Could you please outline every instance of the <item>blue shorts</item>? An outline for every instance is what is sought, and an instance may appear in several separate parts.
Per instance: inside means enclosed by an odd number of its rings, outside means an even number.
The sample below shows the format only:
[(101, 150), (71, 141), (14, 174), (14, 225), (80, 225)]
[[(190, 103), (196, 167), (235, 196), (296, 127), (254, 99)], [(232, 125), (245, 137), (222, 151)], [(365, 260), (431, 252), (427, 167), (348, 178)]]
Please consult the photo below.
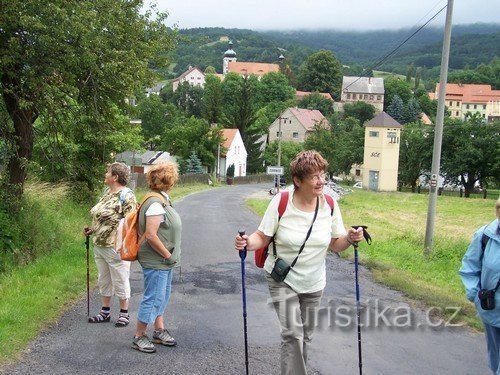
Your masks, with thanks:
[(138, 321), (148, 324), (152, 324), (158, 316), (163, 315), (170, 299), (173, 270), (160, 270), (143, 268), (144, 280), (144, 291), (143, 298), (139, 307), (138, 316)]

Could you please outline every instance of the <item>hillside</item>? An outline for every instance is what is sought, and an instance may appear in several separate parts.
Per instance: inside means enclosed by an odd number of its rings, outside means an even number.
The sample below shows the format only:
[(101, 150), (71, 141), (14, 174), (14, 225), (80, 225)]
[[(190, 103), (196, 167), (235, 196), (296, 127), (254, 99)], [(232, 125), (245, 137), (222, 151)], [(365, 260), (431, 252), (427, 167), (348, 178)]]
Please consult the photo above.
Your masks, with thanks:
[[(175, 77), (187, 69), (189, 65), (195, 65), (203, 70), (208, 66), (213, 66), (219, 73), (222, 68), (222, 55), (228, 47), (227, 40), (231, 39), (234, 43), (234, 48), (240, 61), (276, 62), (281, 52), (295, 71), (309, 54), (320, 49), (327, 49), (333, 51), (337, 58), (345, 65), (359, 65), (365, 68), (371, 67), (378, 60), (396, 47), (414, 31), (410, 29), (361, 32), (347, 32), (331, 30), (313, 31), (274, 31), (258, 32), (250, 30), (215, 28), (182, 29), (180, 33), (183, 39), (171, 57), (176, 64), (174, 69), (167, 78)], [(496, 56), (500, 56), (500, 24), (455, 25), (452, 32), (452, 46), (450, 56), (450, 69), (474, 68), (481, 63), (488, 63)], [(434, 78), (438, 77), (442, 44), (443, 30), (439, 28), (424, 28), (378, 69), (402, 74), (406, 74), (408, 64), (424, 68), (423, 78)]]

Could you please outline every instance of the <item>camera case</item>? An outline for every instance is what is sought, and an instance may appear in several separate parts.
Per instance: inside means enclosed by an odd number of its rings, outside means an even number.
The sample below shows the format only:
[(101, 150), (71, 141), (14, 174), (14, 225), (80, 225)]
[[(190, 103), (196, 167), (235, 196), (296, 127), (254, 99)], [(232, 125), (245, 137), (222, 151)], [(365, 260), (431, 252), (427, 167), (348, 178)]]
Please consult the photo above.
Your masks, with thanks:
[(284, 281), (287, 275), (290, 270), (290, 265), (282, 259), (281, 258), (277, 258), (274, 264), (274, 266), (272, 272), (271, 271), (271, 276), (275, 281), (280, 282)]
[(480, 301), (481, 307), (484, 310), (493, 310), (495, 307), (495, 290), (492, 290), (482, 289), (478, 291), (478, 297)]

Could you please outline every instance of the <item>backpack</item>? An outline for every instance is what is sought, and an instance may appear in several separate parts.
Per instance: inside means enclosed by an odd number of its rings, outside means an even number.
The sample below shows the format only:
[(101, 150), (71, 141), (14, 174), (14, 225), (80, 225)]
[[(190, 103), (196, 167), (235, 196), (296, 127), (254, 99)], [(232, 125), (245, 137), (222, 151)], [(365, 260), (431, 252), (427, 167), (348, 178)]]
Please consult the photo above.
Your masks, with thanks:
[(127, 261), (133, 261), (137, 260), (138, 252), (141, 245), (145, 237), (145, 233), (139, 237), (139, 212), (141, 207), (146, 201), (148, 199), (152, 197), (156, 197), (164, 201), (164, 197), (160, 194), (155, 192), (151, 192), (146, 194), (139, 205), (137, 205), (136, 209), (128, 213), (125, 217), (120, 220), (115, 237), (115, 249), (120, 256), (121, 259)]
[[(255, 251), (254, 257), (255, 265), (259, 268), (263, 268), (268, 255), (269, 245), (266, 246)], [(289, 191), (285, 190), (280, 193), (280, 200), (278, 208), (278, 224), (286, 209), (288, 202), (289, 195)], [(334, 203), (333, 199), (330, 195), (324, 194), (325, 199), (331, 209), (331, 216), (333, 216), (334, 207)], [(273, 242), (274, 235), (270, 242)]]

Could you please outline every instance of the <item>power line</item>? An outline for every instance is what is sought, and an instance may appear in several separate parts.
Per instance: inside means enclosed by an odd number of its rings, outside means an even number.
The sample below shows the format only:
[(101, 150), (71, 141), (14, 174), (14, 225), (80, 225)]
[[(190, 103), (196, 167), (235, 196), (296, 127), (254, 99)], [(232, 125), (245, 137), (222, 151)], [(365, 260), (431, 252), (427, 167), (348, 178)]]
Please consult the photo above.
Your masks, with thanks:
[[(447, 5), (445, 5), (437, 12), (426, 22), (421, 26), (402, 42), (390, 52), (380, 59), (373, 65), (369, 68), (368, 69), (364, 69), (364, 71), (368, 70), (370, 71), (376, 68), (381, 65), (391, 56), (396, 52), (405, 44), (419, 32), (445, 9), (446, 9)], [(346, 87), (345, 86), (344, 91), (346, 90), (352, 85), (362, 78), (361, 76), (360, 76), (352, 82)]]

